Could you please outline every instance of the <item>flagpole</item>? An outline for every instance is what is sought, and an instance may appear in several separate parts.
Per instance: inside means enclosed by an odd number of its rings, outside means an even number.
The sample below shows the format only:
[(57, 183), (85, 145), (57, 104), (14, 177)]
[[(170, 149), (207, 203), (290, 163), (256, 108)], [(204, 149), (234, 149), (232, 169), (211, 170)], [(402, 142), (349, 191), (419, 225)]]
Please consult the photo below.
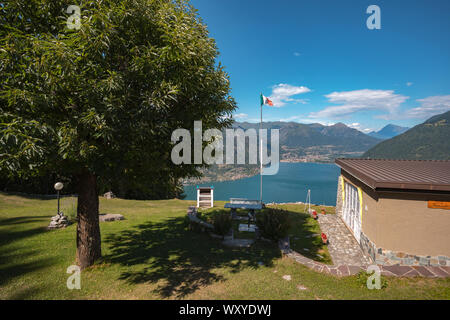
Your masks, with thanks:
[[(260, 199), (262, 205), (262, 198), (263, 186), (262, 171), (263, 167), (263, 163), (262, 154), (263, 156), (262, 147), (262, 119), (263, 103), (261, 103), (260, 109), (261, 107), (260, 118), (260, 133), (259, 131), (260, 139)], [(261, 92), (261, 96), (262, 98), (262, 94)]]

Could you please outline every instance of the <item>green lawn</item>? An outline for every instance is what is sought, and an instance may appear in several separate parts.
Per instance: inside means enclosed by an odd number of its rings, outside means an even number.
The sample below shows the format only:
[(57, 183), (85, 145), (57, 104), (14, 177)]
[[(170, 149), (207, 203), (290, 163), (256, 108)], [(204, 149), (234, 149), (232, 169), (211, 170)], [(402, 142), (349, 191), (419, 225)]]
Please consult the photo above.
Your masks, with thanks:
[[(271, 205), (270, 208), (276, 208), (283, 209), (288, 211), (291, 227), (289, 231), (290, 243), (292, 249), (313, 260), (328, 264), (332, 264), (331, 258), (328, 252), (327, 246), (323, 244), (320, 234), (321, 232), (318, 222), (311, 217), (311, 215), (305, 213), (305, 209), (303, 205), (287, 204), (289, 205)], [(230, 213), (230, 209), (216, 208), (208, 209), (200, 209), (200, 214), (204, 220), (212, 224), (212, 216), (217, 213), (222, 212)], [(239, 224), (245, 224), (246, 220), (242, 221), (233, 220), (234, 237), (238, 238), (255, 239), (255, 233), (251, 232), (239, 232)], [(244, 210), (237, 210), (237, 215), (247, 218), (248, 211)], [(334, 214), (334, 207), (325, 207), (327, 214)], [(313, 209), (320, 213), (322, 207), (312, 206)]]
[[(103, 260), (93, 267), (82, 272), (81, 290), (70, 290), (65, 286), (68, 275), (65, 270), (75, 261), (75, 224), (61, 230), (46, 231), (50, 216), (55, 214), (56, 200), (45, 200), (0, 193), (0, 299), (226, 299), (450, 299), (450, 279), (401, 279), (387, 278), (387, 287), (381, 290), (368, 290), (358, 277), (339, 278), (314, 272), (287, 258), (282, 258), (276, 246), (266, 243), (258, 243), (248, 249), (233, 249), (222, 246), (219, 240), (211, 239), (205, 234), (188, 231), (184, 224), (187, 205), (194, 205), (193, 201), (170, 200), (158, 201), (136, 201), (116, 199), (108, 200), (101, 198), (100, 203), (100, 213), (121, 213), (127, 220), (101, 223)], [(316, 232), (316, 226), (300, 212), (293, 231)], [(293, 213), (302, 211), (302, 206), (283, 206)], [(282, 275), (291, 275), (292, 281), (283, 280)], [(223, 202), (215, 202), (219, 206), (223, 206)], [(299, 290), (300, 285), (308, 289)], [(299, 243), (302, 247), (308, 243)]]

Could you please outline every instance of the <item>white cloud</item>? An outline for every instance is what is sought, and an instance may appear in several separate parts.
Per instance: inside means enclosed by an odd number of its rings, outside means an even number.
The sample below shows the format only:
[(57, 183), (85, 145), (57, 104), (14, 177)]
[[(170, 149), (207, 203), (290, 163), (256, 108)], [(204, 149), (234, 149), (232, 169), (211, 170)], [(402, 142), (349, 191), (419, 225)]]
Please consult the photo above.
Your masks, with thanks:
[(270, 97), (275, 107), (281, 107), (287, 103), (299, 103), (306, 104), (308, 100), (302, 99), (291, 98), (296, 95), (306, 93), (312, 91), (308, 88), (303, 86), (294, 86), (287, 84), (282, 83), (272, 87), (272, 92)]
[(302, 55), (298, 52), (294, 52), (294, 56), (298, 57), (298, 56)]
[(413, 108), (405, 111), (403, 113), (395, 114), (390, 117), (386, 116), (386, 118), (390, 118), (387, 120), (398, 119), (420, 119), (424, 120), (429, 118), (437, 114), (443, 113), (450, 110), (450, 95), (445, 96), (433, 96), (422, 99), (417, 99), (416, 101), (420, 102), (420, 107)]
[(406, 84), (408, 87), (413, 85), (413, 82), (407, 82)]
[(371, 129), (372, 128), (365, 128), (359, 123), (350, 123), (352, 124), (347, 124), (348, 127), (358, 130), (364, 133), (368, 133), (375, 130)]
[(337, 106), (330, 106), (320, 111), (310, 113), (309, 116), (313, 118), (342, 118), (358, 112), (370, 110), (382, 111), (386, 111), (393, 114), (403, 102), (409, 98), (409, 97), (398, 94), (395, 94), (393, 90), (381, 90), (363, 89), (359, 90), (338, 92), (333, 92), (327, 95), (325, 95), (331, 103), (342, 104)]
[(239, 113), (232, 116), (236, 119), (243, 119), (248, 117), (248, 114), (244, 113)]

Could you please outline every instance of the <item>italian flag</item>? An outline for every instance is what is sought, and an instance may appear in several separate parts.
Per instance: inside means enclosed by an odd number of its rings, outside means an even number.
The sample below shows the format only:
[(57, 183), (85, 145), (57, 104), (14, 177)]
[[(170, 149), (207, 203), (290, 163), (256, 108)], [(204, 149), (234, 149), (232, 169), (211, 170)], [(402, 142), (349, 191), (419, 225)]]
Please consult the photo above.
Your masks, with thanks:
[(273, 102), (267, 97), (266, 97), (261, 94), (260, 96), (261, 104), (262, 105), (267, 104), (265, 105), (273, 106)]

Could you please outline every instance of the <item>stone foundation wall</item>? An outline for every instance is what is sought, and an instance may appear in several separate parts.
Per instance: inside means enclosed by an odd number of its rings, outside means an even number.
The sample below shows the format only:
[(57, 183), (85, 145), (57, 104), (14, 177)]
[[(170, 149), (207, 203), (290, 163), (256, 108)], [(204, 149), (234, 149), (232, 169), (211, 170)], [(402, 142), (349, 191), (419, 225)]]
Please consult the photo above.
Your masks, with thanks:
[(398, 264), (403, 265), (426, 266), (450, 266), (450, 257), (442, 256), (423, 256), (413, 255), (401, 252), (392, 251), (381, 248), (377, 248), (373, 242), (361, 231), (360, 240), (360, 245), (364, 253), (365, 253), (371, 258), (374, 263), (381, 265), (394, 265)]

